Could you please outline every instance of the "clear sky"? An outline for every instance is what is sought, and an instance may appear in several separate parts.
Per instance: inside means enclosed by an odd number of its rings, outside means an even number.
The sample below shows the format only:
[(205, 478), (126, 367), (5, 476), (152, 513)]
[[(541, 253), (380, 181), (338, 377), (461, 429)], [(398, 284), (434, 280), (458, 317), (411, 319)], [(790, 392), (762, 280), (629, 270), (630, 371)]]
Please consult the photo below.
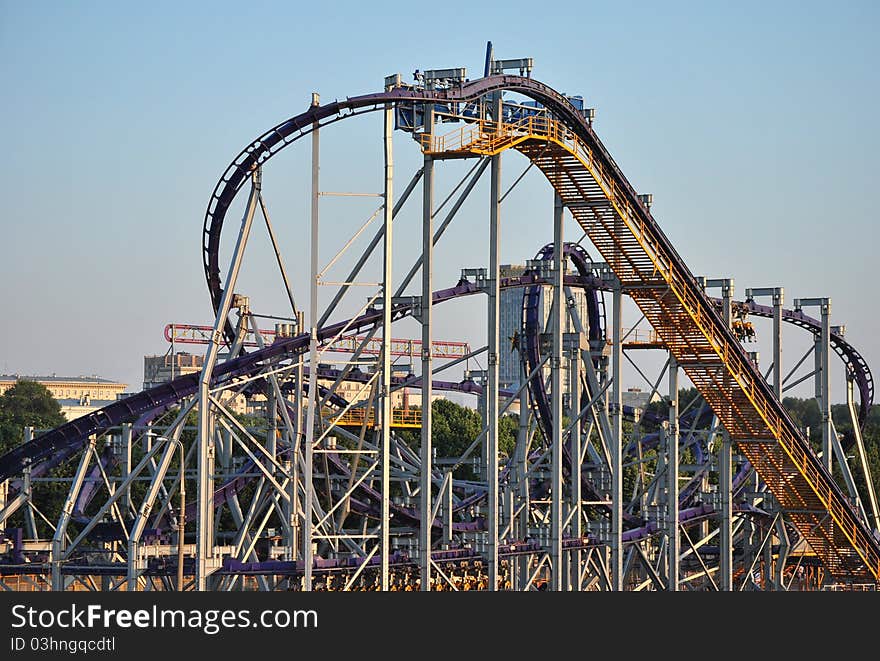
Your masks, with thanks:
[[(848, 339), (880, 370), (876, 297), (878, 106), (878, 2), (563, 2), (447, 3), (353, 2), (0, 2), (0, 127), (4, 157), (0, 166), (0, 279), (4, 295), (0, 347), (0, 372), (95, 374), (141, 387), (144, 354), (165, 352), (165, 323), (209, 323), (212, 317), (200, 259), (204, 211), (217, 179), (238, 151), (269, 127), (305, 109), (313, 90), (325, 101), (380, 90), (385, 74), (465, 65), (471, 78), (481, 76), (485, 45), (491, 39), (499, 58), (533, 57), (534, 77), (597, 108), (596, 130), (636, 189), (654, 194), (654, 215), (695, 274), (735, 278), (738, 297), (746, 287), (783, 285), (787, 298), (831, 296), (834, 322), (846, 324)], [(301, 303), (307, 300), (305, 146), (266, 170), (266, 196)], [(378, 190), (381, 163), (379, 119), (374, 117), (326, 136), (321, 173), (327, 188)], [(546, 185), (528, 178), (504, 210), (503, 261), (521, 263), (551, 239), (551, 196)], [(486, 195), (463, 210), (460, 227), (438, 251), (437, 287), (455, 285), (460, 267), (485, 266), (485, 249), (476, 244), (485, 226)], [(263, 236), (259, 236), (242, 286), (265, 313), (285, 313)], [(338, 238), (370, 217), (372, 201), (322, 201), (328, 260), (340, 246)], [(481, 326), (464, 303), (438, 321), (438, 337), (478, 341)], [(400, 134), (395, 139), (399, 191), (419, 162), (416, 145)], [(792, 366), (807, 343), (798, 330), (785, 357)], [(525, 159), (510, 156), (504, 178), (510, 183), (521, 170)], [(438, 175), (438, 198), (444, 195), (457, 176)], [(402, 242), (396, 257), (408, 268), (407, 245)], [(840, 380), (836, 379), (833, 400), (844, 397)]]

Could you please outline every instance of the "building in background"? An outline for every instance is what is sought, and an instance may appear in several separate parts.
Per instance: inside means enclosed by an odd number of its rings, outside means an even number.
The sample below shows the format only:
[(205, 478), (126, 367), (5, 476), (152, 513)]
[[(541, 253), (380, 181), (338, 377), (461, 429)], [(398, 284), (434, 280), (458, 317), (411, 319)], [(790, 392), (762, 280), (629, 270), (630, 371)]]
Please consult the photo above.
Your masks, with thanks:
[[(373, 380), (373, 386), (367, 386), (364, 381), (374, 375), (376, 369), (375, 365), (361, 359), (360, 369), (365, 375), (362, 380), (344, 381), (337, 386), (337, 393), (350, 402), (359, 402), (372, 398), (375, 403), (379, 394), (373, 390), (377, 387), (378, 381)], [(408, 409), (421, 406), (421, 390), (419, 386), (408, 388), (401, 388), (391, 393), (391, 406), (395, 409)], [(413, 376), (412, 365), (400, 363), (392, 366), (392, 371), (396, 377), (407, 378)], [(445, 398), (444, 393), (432, 392), (432, 401)], [(334, 381), (323, 379), (318, 379), (319, 384), (328, 387), (332, 385)], [(331, 369), (338, 369), (338, 365), (326, 364), (321, 366)]]
[[(144, 372), (143, 389), (146, 390), (179, 377), (201, 371), (203, 364), (203, 355), (183, 352), (144, 356)], [(359, 381), (345, 381), (338, 385), (337, 393), (350, 402), (359, 402), (375, 396), (370, 387)], [(242, 414), (260, 412), (265, 406), (266, 398), (261, 394), (255, 394), (248, 399), (241, 395), (235, 397), (229, 407), (236, 413)], [(420, 389), (400, 389), (392, 394), (392, 407), (405, 409), (419, 406), (421, 402)], [(369, 375), (373, 373), (374, 365), (362, 364), (361, 369)], [(319, 384), (325, 387), (332, 386), (333, 380), (319, 379)], [(328, 364), (323, 366), (329, 369), (337, 366)]]
[(149, 389), (178, 377), (201, 371), (203, 363), (203, 355), (184, 352), (171, 353), (160, 355), (150, 355), (144, 356), (144, 367), (143, 390)]
[[(144, 355), (144, 366), (143, 390), (147, 390), (180, 377), (199, 372), (203, 369), (204, 358), (203, 354), (193, 354), (186, 352), (170, 352), (160, 355)], [(261, 406), (265, 399), (262, 395), (255, 395), (249, 399), (243, 395), (236, 395), (222, 404), (234, 413), (241, 415), (252, 413), (254, 405)]]
[[(521, 377), (520, 354), (518, 344), (522, 329), (523, 297), (527, 289), (521, 288), (502, 289), (500, 301), (499, 338), (499, 379), (501, 388), (518, 388)], [(550, 330), (547, 324), (552, 304), (552, 285), (540, 285), (539, 318), (546, 333)], [(588, 323), (587, 300), (583, 289), (571, 288), (579, 318), (586, 328)], [(527, 269), (526, 265), (501, 265), (500, 270), (501, 277), (518, 277), (524, 274)], [(569, 314), (565, 314), (566, 324), (563, 332), (568, 333), (576, 332)], [(545, 379), (550, 373), (549, 361), (545, 367)]]
[(653, 393), (643, 392), (639, 387), (631, 387), (621, 393), (623, 405), (644, 410), (651, 403), (662, 401), (662, 397), (655, 391)]
[(117, 400), (125, 391), (127, 384), (92, 376), (60, 377), (54, 374), (50, 376), (0, 375), (0, 394), (4, 393), (19, 380), (28, 380), (36, 382), (46, 387), (54, 399), (59, 402), (62, 412), (69, 421), (108, 405)]

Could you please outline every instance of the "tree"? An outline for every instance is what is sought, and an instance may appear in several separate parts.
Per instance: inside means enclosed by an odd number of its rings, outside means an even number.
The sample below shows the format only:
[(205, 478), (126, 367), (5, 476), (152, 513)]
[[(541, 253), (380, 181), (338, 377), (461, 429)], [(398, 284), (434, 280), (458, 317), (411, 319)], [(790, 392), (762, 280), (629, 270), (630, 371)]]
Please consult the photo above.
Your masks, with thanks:
[[(482, 417), (477, 410), (459, 404), (443, 398), (432, 401), (432, 446), (436, 452), (436, 456), (444, 458), (458, 457), (470, 446), (480, 433), (483, 427)], [(515, 448), (519, 422), (518, 416), (509, 414), (499, 418), (499, 455), (511, 457)], [(465, 465), (456, 470), (455, 476), (465, 479), (476, 477), (469, 467), (470, 459), (482, 457), (482, 442), (469, 455)], [(400, 430), (398, 434), (414, 449), (420, 448), (420, 431)]]
[[(446, 399), (437, 399), (432, 402), (432, 444), (438, 457), (459, 457), (476, 438), (482, 429), (482, 420), (480, 415), (476, 410), (462, 406)], [(455, 472), (457, 477), (473, 478), (474, 474), (466, 465)], [(482, 443), (470, 456), (479, 457), (481, 453)], [(417, 440), (417, 445), (420, 445), (420, 436)]]
[[(62, 414), (60, 406), (46, 387), (34, 381), (26, 380), (19, 380), (0, 397), (0, 453), (4, 453), (23, 442), (24, 436), (24, 427), (31, 426), (40, 429), (52, 429), (65, 423), (67, 418)], [(40, 511), (55, 512), (59, 509), (66, 492), (66, 486), (60, 483), (37, 483), (33, 489), (33, 501)], [(7, 528), (23, 526), (23, 514), (20, 510), (7, 521)], [(44, 536), (52, 533), (42, 520), (37, 520), (38, 533)], [(61, 468), (57, 467), (49, 474), (54, 477), (61, 477)]]
[(66, 418), (61, 412), (61, 407), (46, 387), (34, 381), (20, 379), (0, 397), (0, 452), (5, 452), (23, 442), (23, 427), (30, 426), (40, 429), (52, 429), (66, 422)]
[[(697, 398), (703, 398), (694, 386), (687, 388), (680, 388), (678, 392), (679, 401), (678, 403), (680, 412), (694, 407), (699, 406), (699, 402), (693, 403)], [(649, 403), (645, 408), (645, 413), (654, 414), (662, 419), (668, 418), (669, 404), (669, 397), (664, 397), (657, 401)]]

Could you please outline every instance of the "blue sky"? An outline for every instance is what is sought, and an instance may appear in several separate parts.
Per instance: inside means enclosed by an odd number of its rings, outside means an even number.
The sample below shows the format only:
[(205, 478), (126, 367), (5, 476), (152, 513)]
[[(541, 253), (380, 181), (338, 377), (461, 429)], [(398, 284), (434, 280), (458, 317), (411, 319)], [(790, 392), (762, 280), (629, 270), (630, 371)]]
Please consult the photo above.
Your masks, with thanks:
[[(239, 150), (269, 127), (305, 109), (313, 90), (325, 101), (380, 89), (385, 74), (464, 65), (472, 77), (480, 76), (486, 41), (492, 40), (498, 58), (534, 57), (534, 77), (597, 108), (596, 130), (637, 190), (654, 193), (654, 215), (695, 274), (736, 278), (738, 296), (749, 287), (785, 285), (787, 298), (831, 296), (835, 323), (846, 323), (848, 339), (880, 370), (875, 293), (877, 123), (878, 4), (871, 2), (564, 2), (541, 7), (532, 2), (423, 4), (334, 2), (308, 7), (288, 2), (41, 2), (0, 2), (0, 75), (5, 101), (0, 107), (4, 158), (0, 167), (0, 276), (5, 296), (0, 345), (0, 372), (96, 374), (141, 387), (143, 354), (165, 352), (162, 330), (167, 322), (209, 323), (211, 312), (200, 261), (203, 213), (218, 177)], [(306, 148), (267, 166), (266, 194), (301, 301), (305, 302)], [(381, 134), (377, 117), (326, 135), (322, 166), (326, 187), (379, 190)], [(545, 183), (529, 177), (504, 211), (503, 259), (512, 263), (530, 258), (551, 236), (550, 194)], [(486, 223), (484, 195), (466, 207), (438, 256), (437, 287), (454, 284), (460, 268), (485, 265), (485, 250), (477, 242)], [(242, 285), (261, 312), (284, 312), (263, 236), (255, 237)], [(328, 237), (337, 238), (370, 216), (369, 202), (332, 200), (321, 204)], [(481, 341), (475, 305), (467, 302), (438, 320), (438, 337)], [(395, 137), (399, 190), (418, 164), (417, 147), (402, 134)], [(798, 332), (786, 335), (786, 358), (792, 365), (809, 342)], [(406, 237), (415, 237), (416, 207), (410, 232), (401, 228), (400, 270), (408, 270)], [(520, 157), (505, 159), (505, 180), (512, 181), (525, 165)], [(438, 189), (461, 175), (438, 173)], [(843, 398), (842, 380), (835, 376), (833, 400)], [(323, 246), (327, 259), (340, 246)]]

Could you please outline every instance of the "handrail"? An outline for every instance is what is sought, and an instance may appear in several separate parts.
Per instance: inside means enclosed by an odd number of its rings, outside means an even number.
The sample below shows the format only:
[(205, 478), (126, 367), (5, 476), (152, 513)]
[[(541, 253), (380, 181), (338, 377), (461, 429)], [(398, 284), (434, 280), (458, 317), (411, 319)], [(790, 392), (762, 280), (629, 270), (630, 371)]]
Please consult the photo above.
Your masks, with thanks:
[[(365, 424), (369, 428), (376, 428), (376, 424), (374, 408), (352, 407), (341, 413), (331, 409), (324, 409), (323, 414), (329, 419), (331, 426), (360, 426)], [(420, 408), (392, 408), (391, 428), (416, 428), (421, 427), (422, 414)]]
[[(589, 173), (615, 211), (617, 216), (653, 265), (652, 277), (660, 276), (718, 359), (742, 394), (747, 398), (765, 429), (753, 429), (751, 424), (746, 425), (750, 437), (760, 438), (773, 436), (784, 454), (874, 576), (880, 579), (880, 555), (862, 524), (844, 502), (839, 489), (797, 432), (790, 428), (790, 419), (780, 415), (770, 401), (762, 384), (755, 378), (753, 365), (749, 364), (738, 341), (734, 347), (714, 315), (704, 313), (705, 295), (695, 289), (692, 279), (683, 272), (686, 268), (680, 259), (667, 253), (659, 237), (633, 209), (628, 197), (607, 173), (591, 149), (564, 122), (545, 116), (530, 116), (518, 122), (510, 124), (482, 120), (445, 136), (423, 135), (421, 145), (426, 152), (439, 153), (443, 150), (491, 155), (528, 141), (548, 141), (560, 146), (580, 163)], [(706, 356), (700, 355), (698, 359), (703, 363)], [(486, 132), (491, 127), (495, 129), (493, 134)]]

